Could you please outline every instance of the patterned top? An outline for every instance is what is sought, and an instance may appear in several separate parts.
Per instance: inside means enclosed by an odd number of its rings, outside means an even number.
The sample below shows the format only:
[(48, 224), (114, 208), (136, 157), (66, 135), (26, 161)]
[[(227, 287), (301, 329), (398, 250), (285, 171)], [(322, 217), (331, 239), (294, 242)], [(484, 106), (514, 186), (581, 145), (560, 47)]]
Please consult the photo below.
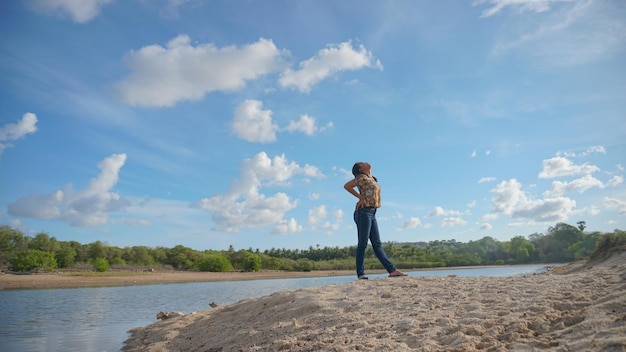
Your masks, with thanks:
[(361, 174), (356, 176), (355, 180), (360, 194), (364, 196), (363, 199), (365, 207), (372, 207), (379, 208), (381, 205), (381, 192), (380, 188), (378, 184), (374, 179), (374, 178), (365, 174)]

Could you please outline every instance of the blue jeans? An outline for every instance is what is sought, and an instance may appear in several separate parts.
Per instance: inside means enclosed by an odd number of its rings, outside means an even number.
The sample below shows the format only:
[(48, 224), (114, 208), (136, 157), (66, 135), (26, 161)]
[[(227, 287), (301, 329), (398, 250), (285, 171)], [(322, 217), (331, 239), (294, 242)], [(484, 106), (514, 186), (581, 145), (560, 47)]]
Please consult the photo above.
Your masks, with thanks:
[(385, 268), (388, 273), (396, 271), (395, 265), (390, 261), (382, 247), (382, 244), (376, 218), (375, 219), (376, 208), (361, 208), (354, 212), (354, 220), (357, 226), (358, 234), (358, 242), (356, 256), (356, 268), (357, 276), (364, 275), (365, 271), (364, 261), (366, 248), (369, 240), (371, 243), (375, 254), (378, 259)]

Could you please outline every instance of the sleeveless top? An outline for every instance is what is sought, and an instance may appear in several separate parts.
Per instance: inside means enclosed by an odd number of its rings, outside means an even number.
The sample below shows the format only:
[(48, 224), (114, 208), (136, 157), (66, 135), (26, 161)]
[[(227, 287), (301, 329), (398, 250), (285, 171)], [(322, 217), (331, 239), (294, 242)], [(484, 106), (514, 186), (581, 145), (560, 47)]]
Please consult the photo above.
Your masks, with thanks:
[(365, 174), (361, 174), (356, 176), (355, 180), (360, 194), (363, 196), (364, 206), (369, 207), (379, 208), (381, 205), (381, 192), (380, 187), (373, 177)]

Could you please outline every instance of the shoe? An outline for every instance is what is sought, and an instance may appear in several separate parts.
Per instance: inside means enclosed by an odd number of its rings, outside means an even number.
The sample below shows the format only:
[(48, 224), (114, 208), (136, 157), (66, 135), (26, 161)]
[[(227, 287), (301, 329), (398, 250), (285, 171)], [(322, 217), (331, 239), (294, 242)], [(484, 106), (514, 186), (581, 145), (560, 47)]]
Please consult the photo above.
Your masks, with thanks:
[(395, 271), (391, 273), (390, 273), (389, 277), (399, 277), (408, 276), (408, 275), (397, 270)]
[(358, 275), (358, 280), (368, 280), (368, 277), (364, 275), (360, 275), (359, 277)]

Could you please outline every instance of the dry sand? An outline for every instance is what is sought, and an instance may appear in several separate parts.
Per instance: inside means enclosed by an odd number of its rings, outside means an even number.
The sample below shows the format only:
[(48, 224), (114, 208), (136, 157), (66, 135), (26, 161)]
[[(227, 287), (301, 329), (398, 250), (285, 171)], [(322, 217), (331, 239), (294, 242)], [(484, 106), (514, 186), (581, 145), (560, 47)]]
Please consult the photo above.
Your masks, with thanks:
[(86, 272), (62, 272), (25, 275), (5, 274), (0, 275), (0, 289), (34, 289), (91, 287), (137, 285), (151, 284), (197, 282), (254, 280), (259, 279), (292, 278), (334, 276), (354, 275), (354, 271), (323, 271), (301, 272), (279, 271), (262, 271), (258, 272), (233, 272), (223, 273), (201, 272), (112, 272), (95, 274)]
[(556, 268), (545, 274), (511, 277), (418, 277), (386, 278), (280, 292), (261, 298), (245, 300), (229, 305), (159, 321), (149, 326), (131, 330), (131, 337), (125, 342), (124, 351), (191, 351), (214, 352), (241, 351), (626, 351), (626, 251), (601, 263), (579, 262)]

